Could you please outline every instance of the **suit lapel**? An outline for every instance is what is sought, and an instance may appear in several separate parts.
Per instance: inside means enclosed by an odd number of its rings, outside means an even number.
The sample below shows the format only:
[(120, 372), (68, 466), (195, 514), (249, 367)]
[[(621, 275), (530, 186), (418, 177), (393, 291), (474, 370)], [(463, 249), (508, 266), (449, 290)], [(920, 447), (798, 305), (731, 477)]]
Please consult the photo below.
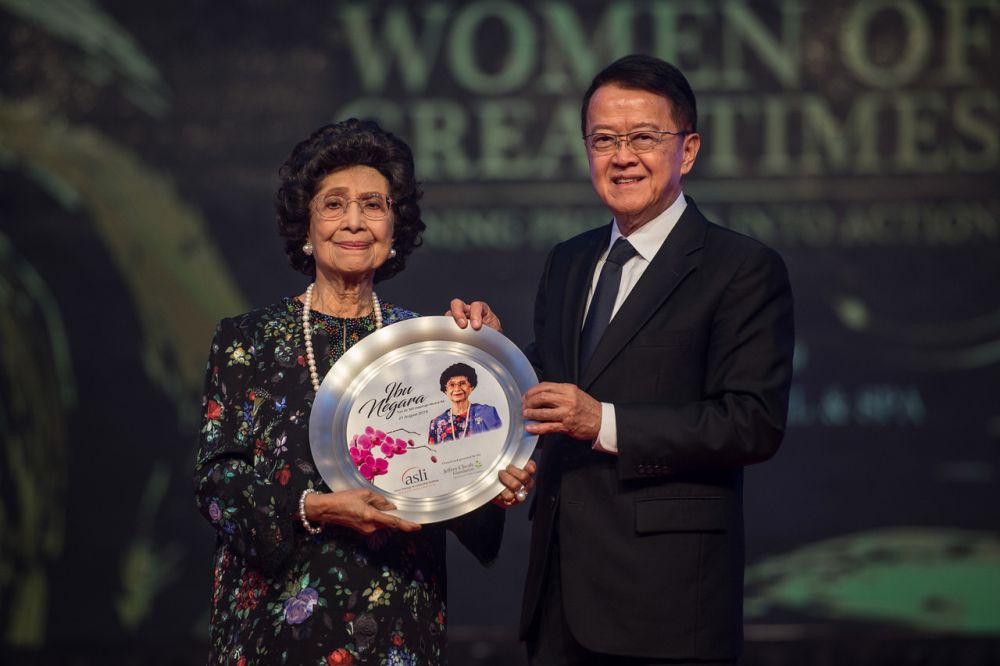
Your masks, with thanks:
[(580, 338), (586, 301), (590, 289), (595, 268), (602, 253), (606, 250), (610, 237), (610, 224), (596, 232), (586, 240), (575, 260), (571, 262), (565, 277), (566, 287), (563, 291), (566, 295), (562, 316), (562, 326), (564, 361), (568, 376), (575, 383), (579, 377), (579, 356)]
[(707, 226), (707, 222), (689, 197), (687, 207), (675, 226), (619, 310), (611, 321), (586, 368), (582, 370), (579, 385), (581, 389), (587, 390), (605, 368), (670, 296), (678, 286), (699, 264)]

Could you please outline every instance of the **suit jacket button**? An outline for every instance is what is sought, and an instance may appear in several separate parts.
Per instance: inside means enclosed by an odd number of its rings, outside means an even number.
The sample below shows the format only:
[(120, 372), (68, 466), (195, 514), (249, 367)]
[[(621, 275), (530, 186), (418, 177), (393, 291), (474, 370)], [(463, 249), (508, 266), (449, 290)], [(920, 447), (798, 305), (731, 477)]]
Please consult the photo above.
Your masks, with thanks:
[(550, 507), (555, 508), (557, 504), (557, 497), (554, 495), (550, 495), (549, 502), (550, 500)]

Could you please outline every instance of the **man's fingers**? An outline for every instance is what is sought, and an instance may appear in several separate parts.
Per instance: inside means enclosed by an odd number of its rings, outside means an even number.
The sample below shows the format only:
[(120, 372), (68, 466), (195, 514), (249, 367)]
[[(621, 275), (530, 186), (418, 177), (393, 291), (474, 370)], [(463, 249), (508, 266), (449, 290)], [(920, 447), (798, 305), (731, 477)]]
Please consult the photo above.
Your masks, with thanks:
[(537, 404), (549, 404), (564, 403), (573, 399), (573, 387), (569, 385), (559, 384), (545, 382), (532, 387), (524, 393), (523, 400), (526, 405)]
[(482, 326), (484, 315), (484, 310), (488, 311), (484, 303), (475, 300), (469, 307), (469, 320), (474, 330), (479, 330)]
[(549, 382), (542, 382), (530, 388), (525, 392), (524, 397), (525, 399), (532, 398), (542, 394), (550, 393), (553, 389), (557, 385)]
[(464, 330), (470, 323), (474, 330), (479, 330), (485, 325), (498, 331), (502, 331), (499, 319), (491, 309), (488, 304), (482, 301), (473, 301), (471, 304), (457, 298), (451, 301), (449, 309), (444, 314), (453, 318), (458, 326)]
[(556, 421), (554, 422), (543, 422), (527, 424), (525, 427), (526, 432), (536, 435), (540, 435), (569, 432), (568, 431), (561, 422)]
[(554, 404), (553, 394), (545, 392), (537, 392), (535, 393), (525, 393), (523, 397), (523, 404), (528, 407), (537, 407)]
[(534, 409), (524, 409), (523, 414), (524, 418), (528, 420), (546, 422), (561, 422), (565, 414), (561, 408), (536, 408)]
[(540, 393), (533, 396), (525, 396), (523, 400), (523, 406), (528, 409), (556, 408), (564, 404), (564, 401), (558, 399), (558, 396)]
[(474, 330), (479, 330), (485, 325), (500, 331), (501, 328), (499, 319), (487, 303), (480, 301), (475, 301), (469, 306), (468, 315)]
[(468, 324), (468, 317), (470, 310), (470, 306), (460, 299), (456, 298), (451, 300), (450, 305), (450, 309), (444, 314), (447, 316), (452, 316), (458, 326), (464, 329)]

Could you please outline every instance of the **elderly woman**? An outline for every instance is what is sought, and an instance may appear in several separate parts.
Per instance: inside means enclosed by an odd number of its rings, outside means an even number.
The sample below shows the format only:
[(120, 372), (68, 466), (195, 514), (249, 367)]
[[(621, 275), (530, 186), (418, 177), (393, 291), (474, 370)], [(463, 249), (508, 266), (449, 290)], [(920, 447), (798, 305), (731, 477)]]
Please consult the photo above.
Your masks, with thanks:
[(502, 425), (499, 415), (493, 406), (471, 402), (471, 395), (479, 382), (475, 369), (464, 363), (455, 363), (444, 370), (440, 377), (440, 389), (452, 403), (450, 408), (432, 420), (429, 429), (429, 444), (437, 444), (496, 429)]
[[(372, 489), (332, 492), (323, 484), (311, 456), (308, 437), (309, 414), (322, 376), (347, 349), (375, 330), (417, 315), (378, 298), (373, 284), (402, 271), (423, 230), (411, 152), (404, 142), (369, 122), (349, 121), (323, 127), (296, 147), (280, 172), (281, 184), (276, 199), (278, 224), (292, 265), (313, 280), (301, 295), (220, 323), (212, 344), (205, 389), (204, 414), (195, 476), (198, 507), (217, 532), (211, 623), (211, 664), (435, 664), (445, 661), (445, 529), (449, 529), (485, 564), (497, 556), (503, 526), (503, 510), (531, 487), (534, 464), (499, 472), (505, 489), (492, 504), (446, 524), (418, 525), (392, 515), (393, 504)], [(493, 315), (467, 309), (456, 317), (459, 325), (500, 325)]]

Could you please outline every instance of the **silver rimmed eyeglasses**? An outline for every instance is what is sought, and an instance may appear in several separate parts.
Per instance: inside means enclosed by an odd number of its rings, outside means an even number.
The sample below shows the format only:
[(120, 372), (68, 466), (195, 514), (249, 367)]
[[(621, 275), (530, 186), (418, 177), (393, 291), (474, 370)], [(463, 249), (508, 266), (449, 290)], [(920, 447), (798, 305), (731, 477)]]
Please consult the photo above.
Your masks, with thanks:
[(337, 195), (330, 195), (320, 200), (317, 212), (322, 219), (329, 220), (338, 220), (344, 217), (350, 204), (357, 203), (361, 214), (367, 219), (374, 221), (380, 221), (387, 217), (394, 200), (390, 197), (375, 193), (370, 193), (354, 198), (350, 198)]
[(623, 140), (635, 154), (651, 151), (664, 140), (664, 135), (673, 136), (683, 136), (691, 132), (685, 131), (670, 131), (642, 130), (621, 134), (617, 134), (602, 132), (596, 132), (583, 137), (589, 149), (596, 154), (607, 154), (617, 151), (619, 145)]

